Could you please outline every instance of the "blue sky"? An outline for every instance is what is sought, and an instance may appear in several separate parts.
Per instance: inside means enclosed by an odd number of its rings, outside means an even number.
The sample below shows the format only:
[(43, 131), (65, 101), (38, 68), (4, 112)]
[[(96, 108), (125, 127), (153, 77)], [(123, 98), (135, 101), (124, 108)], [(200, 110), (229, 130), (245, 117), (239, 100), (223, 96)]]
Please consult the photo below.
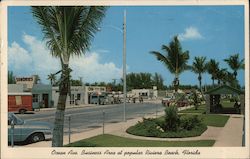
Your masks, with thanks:
[[(122, 29), (124, 8), (127, 12), (127, 72), (142, 72), (159, 73), (163, 76), (165, 84), (169, 85), (172, 81), (174, 77), (153, 55), (149, 54), (150, 51), (160, 51), (162, 45), (170, 42), (174, 35), (178, 35), (182, 45), (183, 50), (189, 50), (190, 54), (189, 64), (191, 65), (195, 56), (206, 56), (208, 60), (213, 58), (220, 62), (220, 68), (227, 68), (231, 71), (223, 60), (233, 54), (240, 53), (240, 59), (244, 58), (244, 6), (147, 6), (126, 7), (120, 6), (115, 6), (108, 9), (100, 27), (101, 28), (93, 40), (90, 51), (78, 59), (73, 57), (70, 62), (71, 67), (73, 70), (72, 74), (73, 78), (78, 79), (82, 77), (84, 82), (90, 82), (101, 81), (110, 82), (114, 79), (120, 79), (122, 76), (122, 61), (123, 37), (121, 32), (118, 28)], [(60, 69), (58, 60), (51, 57), (49, 51), (46, 47), (41, 30), (33, 18), (29, 7), (9, 7), (8, 14), (8, 68), (13, 71), (16, 76), (28, 76), (34, 74), (38, 74), (41, 78), (43, 83), (48, 83), (47, 79), (47, 75)], [(198, 84), (197, 75), (191, 72), (187, 71), (180, 75), (180, 84)], [(211, 84), (211, 77), (207, 74), (203, 74), (203, 83)], [(244, 71), (239, 71), (238, 78), (242, 86), (244, 84)]]

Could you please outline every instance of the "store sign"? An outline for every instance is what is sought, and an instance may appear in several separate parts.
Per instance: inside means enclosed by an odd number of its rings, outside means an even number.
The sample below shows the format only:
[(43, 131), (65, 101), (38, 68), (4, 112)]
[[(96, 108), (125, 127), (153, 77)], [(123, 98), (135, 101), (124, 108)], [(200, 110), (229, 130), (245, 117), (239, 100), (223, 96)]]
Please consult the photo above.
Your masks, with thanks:
[(31, 77), (23, 77), (21, 78), (16, 78), (16, 82), (25, 81), (33, 81), (33, 78)]

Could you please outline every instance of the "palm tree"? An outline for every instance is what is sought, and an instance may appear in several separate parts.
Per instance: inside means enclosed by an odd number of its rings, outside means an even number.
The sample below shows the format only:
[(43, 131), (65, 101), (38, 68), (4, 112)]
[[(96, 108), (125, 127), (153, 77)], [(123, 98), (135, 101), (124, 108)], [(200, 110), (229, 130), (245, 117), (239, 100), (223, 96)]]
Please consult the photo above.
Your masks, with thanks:
[(221, 83), (221, 81), (224, 83), (223, 81), (225, 81), (227, 77), (228, 73), (227, 75), (227, 69), (223, 68), (222, 69), (218, 69), (218, 71), (216, 73), (216, 78), (218, 81), (218, 85), (222, 84)]
[(41, 83), (41, 79), (39, 75), (34, 75), (34, 83), (36, 84)]
[(55, 84), (56, 80), (56, 75), (51, 73), (52, 74), (49, 74), (47, 79), (50, 80), (50, 84), (53, 86)]
[(241, 69), (244, 69), (244, 59), (240, 60), (239, 58), (239, 54), (234, 54), (236, 55), (231, 55), (228, 59), (224, 59), (224, 60), (229, 66), (233, 71), (233, 73), (235, 77), (236, 80), (237, 76), (237, 71)]
[(213, 85), (214, 87), (214, 80), (216, 79), (216, 75), (219, 69), (219, 62), (217, 62), (213, 59), (212, 59), (207, 63), (207, 67), (206, 65), (208, 73), (211, 74), (211, 77)]
[(65, 107), (67, 95), (69, 90), (70, 79), (70, 72), (69, 63), (70, 57), (75, 56), (79, 56), (85, 53), (89, 49), (90, 43), (95, 34), (98, 30), (98, 27), (101, 21), (105, 14), (106, 7), (98, 6), (73, 7), (63, 6), (56, 6), (40, 7), (34, 6), (32, 9), (33, 16), (40, 25), (45, 38), (47, 43), (46, 43), (51, 52), (52, 56), (56, 57), (60, 59), (61, 65), (61, 77), (59, 85), (59, 98), (55, 118), (53, 134), (52, 143), (52, 147), (59, 147), (63, 146), (63, 128)]
[(174, 36), (173, 40), (169, 43), (169, 46), (165, 45), (162, 45), (162, 48), (163, 54), (159, 52), (155, 51), (151, 51), (150, 53), (156, 56), (157, 60), (161, 61), (168, 69), (170, 72), (171, 73), (175, 75), (175, 79), (174, 79), (173, 83), (175, 90), (175, 92), (177, 92), (179, 85), (179, 76), (181, 73), (189, 68), (187, 64), (189, 57), (189, 52), (187, 51), (183, 52), (182, 49), (182, 48), (177, 36)]
[(205, 60), (206, 62), (206, 57), (195, 57), (194, 60), (192, 67), (192, 69), (191, 69), (194, 73), (198, 74), (198, 77), (200, 90), (202, 93), (202, 73), (205, 73), (206, 71), (206, 65)]

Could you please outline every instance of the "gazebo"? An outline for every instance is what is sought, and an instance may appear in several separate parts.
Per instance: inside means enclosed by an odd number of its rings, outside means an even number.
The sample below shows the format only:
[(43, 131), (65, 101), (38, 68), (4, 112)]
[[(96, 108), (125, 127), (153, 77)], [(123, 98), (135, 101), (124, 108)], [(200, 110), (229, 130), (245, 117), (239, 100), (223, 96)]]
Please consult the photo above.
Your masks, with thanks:
[(230, 86), (226, 85), (221, 85), (219, 86), (209, 90), (208, 91), (204, 93), (206, 97), (206, 111), (207, 115), (209, 113), (215, 112), (216, 108), (220, 105), (220, 99), (221, 95), (239, 95), (240, 97), (240, 114), (244, 114), (245, 112), (245, 97), (244, 92), (240, 90)]

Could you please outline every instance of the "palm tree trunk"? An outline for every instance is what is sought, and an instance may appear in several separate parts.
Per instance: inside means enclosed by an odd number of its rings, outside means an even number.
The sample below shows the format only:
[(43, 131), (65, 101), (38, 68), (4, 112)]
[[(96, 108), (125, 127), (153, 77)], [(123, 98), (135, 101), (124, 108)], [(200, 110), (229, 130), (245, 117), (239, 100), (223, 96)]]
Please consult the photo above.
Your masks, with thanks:
[(215, 84), (214, 83), (214, 78), (212, 78), (212, 82), (213, 88)]
[(54, 125), (52, 143), (52, 147), (62, 147), (63, 145), (64, 124), (64, 117), (66, 102), (68, 92), (69, 88), (69, 74), (67, 73), (68, 69), (68, 65), (62, 64), (63, 65), (62, 69), (61, 82), (59, 86), (59, 90), (60, 94), (59, 93), (59, 98), (56, 111)]
[(198, 78), (199, 82), (199, 87), (201, 92), (202, 92), (202, 88), (201, 83), (202, 78), (200, 74), (199, 74)]

